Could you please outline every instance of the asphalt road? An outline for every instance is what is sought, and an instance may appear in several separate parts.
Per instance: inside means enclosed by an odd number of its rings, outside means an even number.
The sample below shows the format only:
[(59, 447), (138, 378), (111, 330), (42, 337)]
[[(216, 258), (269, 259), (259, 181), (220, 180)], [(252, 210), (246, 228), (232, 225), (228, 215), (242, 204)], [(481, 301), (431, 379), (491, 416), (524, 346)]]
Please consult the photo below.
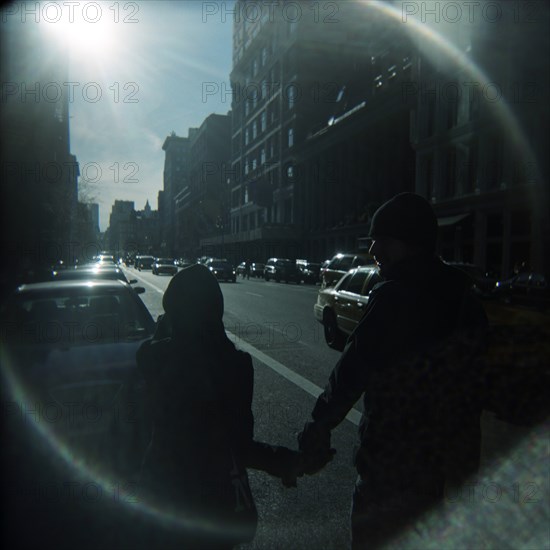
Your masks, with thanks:
[[(2, 516), (2, 527), (13, 548), (35, 547), (42, 544), (62, 548), (144, 548), (139, 528), (149, 515), (142, 515), (137, 484), (125, 461), (109, 480), (99, 478), (106, 464), (119, 464), (116, 457), (108, 456), (110, 446), (103, 441), (97, 441), (96, 454), (79, 453), (73, 448), (56, 445), (36, 429), (30, 443), (26, 441), (30, 426), (49, 428), (52, 422), (35, 422), (47, 414), (36, 413), (36, 404), (28, 403), (30, 410), (19, 423), (6, 423), (12, 431), (2, 434), (5, 462), (2, 466), (3, 504), (8, 513)], [(237, 346), (252, 354), (255, 374), (253, 407), (256, 440), (297, 448), (297, 437), (340, 354), (325, 345), (321, 326), (313, 318), (313, 306), (319, 287), (239, 279), (237, 283), (221, 283), (225, 304), (224, 325)], [(549, 514), (548, 424), (524, 429), (501, 421), (485, 412), (482, 418), (482, 470), (477, 478), (446, 496), (444, 506), (425, 517), (391, 547), (417, 550), (427, 548), (485, 549), (550, 548)], [(356, 475), (352, 462), (360, 408), (358, 404), (332, 435), (332, 445), (337, 451), (335, 458), (321, 473), (299, 479), (297, 488), (287, 489), (276, 479), (262, 472), (250, 470), (249, 476), (259, 515), (258, 531), (254, 540), (240, 549), (337, 550), (349, 547), (348, 523), (351, 494)], [(162, 295), (171, 278), (129, 268), (125, 272), (147, 290), (141, 297), (155, 319), (162, 312)], [(2, 416), (14, 419), (16, 411), (5, 408)], [(17, 445), (20, 435), (26, 440)]]
[[(256, 439), (296, 448), (296, 438), (339, 356), (325, 344), (321, 325), (314, 320), (313, 307), (319, 287), (269, 282), (258, 279), (245, 280), (239, 277), (236, 283), (221, 283), (225, 304), (224, 323), (236, 345), (253, 356), (255, 370), (254, 409)], [(548, 425), (531, 428), (518, 427), (499, 420), (491, 413), (484, 413), (482, 420), (482, 472), (470, 484), (446, 496), (444, 508), (434, 512), (395, 544), (400, 548), (550, 548), (550, 537), (547, 526), (549, 517), (548, 434)], [(315, 476), (300, 478), (298, 489), (284, 489), (277, 480), (261, 472), (250, 471), (250, 478), (260, 517), (256, 540), (242, 548), (313, 549), (339, 549), (349, 547), (348, 524), (351, 492), (356, 475), (352, 462), (360, 405), (346, 419), (333, 433), (332, 444), (338, 450), (335, 460)], [(131, 276), (136, 277), (147, 290), (142, 298), (154, 317), (162, 312), (161, 296), (171, 277), (129, 270)]]

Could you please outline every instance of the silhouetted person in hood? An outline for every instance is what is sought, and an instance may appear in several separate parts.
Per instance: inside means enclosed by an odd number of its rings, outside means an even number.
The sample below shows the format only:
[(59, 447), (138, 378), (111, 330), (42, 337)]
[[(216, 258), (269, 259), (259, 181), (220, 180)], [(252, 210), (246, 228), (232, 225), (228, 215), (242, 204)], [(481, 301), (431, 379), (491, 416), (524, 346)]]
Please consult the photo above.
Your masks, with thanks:
[(385, 281), (374, 286), (363, 318), (348, 340), (346, 347), (312, 413), (312, 422), (307, 423), (299, 437), (300, 447), (306, 454), (306, 473), (317, 471), (330, 457), (330, 431), (340, 423), (357, 400), (363, 395), (364, 409), (359, 429), (360, 446), (355, 458), (358, 475), (352, 505), (352, 548), (374, 548), (409, 526), (418, 514), (441, 502), (446, 484), (459, 484), (478, 469), (480, 451), (481, 375), (475, 359), (482, 347), (487, 321), (482, 307), (471, 291), (471, 283), (462, 272), (445, 264), (435, 256), (437, 221), (430, 204), (417, 194), (403, 193), (383, 204), (373, 216), (370, 235), (372, 242), (370, 250)]
[(253, 368), (250, 355), (237, 350), (226, 335), (222, 320), (224, 306), (222, 292), (216, 279), (204, 265), (196, 264), (182, 270), (174, 276), (164, 294), (163, 307), (166, 313), (159, 321), (157, 331), (152, 340), (144, 342), (137, 354), (138, 365), (146, 379), (154, 425), (152, 440), (144, 461), (142, 485), (146, 498), (176, 515), (181, 525), (165, 532), (160, 540), (152, 540), (151, 544), (164, 548), (170, 544), (184, 548), (226, 548), (252, 538), (256, 529), (257, 516), (248, 482), (246, 467), (261, 469), (282, 479), (285, 486), (295, 486), (299, 454), (284, 447), (272, 446), (254, 441), (251, 406), (253, 390)]

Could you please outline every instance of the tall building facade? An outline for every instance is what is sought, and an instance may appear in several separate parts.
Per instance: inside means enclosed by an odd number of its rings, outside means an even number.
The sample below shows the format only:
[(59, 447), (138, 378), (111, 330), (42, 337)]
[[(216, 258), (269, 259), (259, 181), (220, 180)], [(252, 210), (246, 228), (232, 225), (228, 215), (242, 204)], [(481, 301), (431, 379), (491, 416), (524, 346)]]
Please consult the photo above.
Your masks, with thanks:
[[(338, 4), (338, 19), (316, 15), (314, 2), (299, 3), (300, 12), (294, 14), (282, 4), (264, 17), (251, 22), (244, 16), (235, 21), (231, 80), (233, 91), (231, 208), (231, 230), (226, 240), (233, 244), (235, 255), (260, 260), (276, 255), (295, 257), (305, 255), (317, 261), (333, 254), (336, 248), (356, 248), (369, 205), (384, 198), (393, 191), (410, 190), (414, 187), (414, 153), (409, 143), (409, 110), (401, 99), (399, 83), (411, 69), (411, 41), (402, 32), (356, 2)], [(382, 177), (380, 163), (388, 169), (387, 177)], [(245, 9), (246, 3), (241, 1), (239, 10)]]
[(180, 245), (177, 239), (178, 230), (176, 226), (176, 197), (188, 183), (189, 156), (190, 142), (192, 133), (187, 137), (178, 136), (173, 132), (164, 141), (162, 148), (165, 152), (165, 158), (163, 176), (163, 192), (162, 196), (163, 204), (159, 209), (160, 213), (161, 235), (161, 247), (163, 254), (174, 256)]
[(189, 129), (190, 141), (190, 154), (188, 164), (188, 183), (176, 197), (176, 213), (177, 237), (180, 244), (179, 256), (193, 258), (208, 253), (222, 255), (222, 237), (224, 229), (228, 223), (228, 214), (227, 180), (229, 176), (230, 162), (230, 144), (231, 114), (225, 115), (211, 114), (204, 120), (198, 129)]
[(366, 247), (370, 220), (378, 205), (400, 191), (415, 191), (431, 201), (439, 219), (438, 253), (446, 260), (472, 262), (502, 278), (524, 261), (532, 270), (548, 273), (550, 227), (548, 184), (549, 59), (539, 53), (549, 49), (548, 8), (538, 9), (536, 18), (519, 17), (515, 3), (491, 3), (499, 16), (497, 22), (482, 10), (472, 19), (464, 7), (462, 21), (448, 21), (449, 17), (426, 16), (421, 31), (378, 5), (361, 2), (338, 3), (337, 20), (316, 16), (316, 2), (280, 3), (260, 17), (246, 17), (247, 2), (237, 2), (233, 41), (232, 168), (228, 181), (230, 200), (230, 230), (225, 232), (224, 241), (234, 260), (263, 259), (275, 255), (323, 260), (338, 252)]
[(440, 225), (439, 252), (444, 259), (474, 263), (497, 277), (508, 277), (522, 262), (536, 272), (550, 273), (550, 212), (548, 144), (550, 63), (548, 56), (539, 56), (540, 52), (550, 50), (549, 29), (549, 9), (540, 9), (532, 20), (519, 19), (514, 3), (498, 2), (500, 16), (497, 22), (480, 17), (454, 25), (439, 23), (436, 30), (444, 35), (462, 58), (462, 63), (449, 63), (449, 57), (437, 52), (431, 43), (418, 39), (419, 52), (408, 91), (413, 99), (411, 140), (417, 155), (416, 190), (431, 201), (438, 215)]
[(69, 97), (62, 84), (68, 81), (67, 53), (46, 39), (37, 25), (26, 24), (14, 17), (2, 23), (2, 60), (0, 71), (2, 83), (1, 128), (2, 208), (1, 219), (2, 247), (12, 260), (11, 274), (20, 278), (29, 270), (44, 269), (60, 260), (69, 261), (74, 259), (74, 248), (77, 193), (78, 163), (70, 151), (69, 124)]

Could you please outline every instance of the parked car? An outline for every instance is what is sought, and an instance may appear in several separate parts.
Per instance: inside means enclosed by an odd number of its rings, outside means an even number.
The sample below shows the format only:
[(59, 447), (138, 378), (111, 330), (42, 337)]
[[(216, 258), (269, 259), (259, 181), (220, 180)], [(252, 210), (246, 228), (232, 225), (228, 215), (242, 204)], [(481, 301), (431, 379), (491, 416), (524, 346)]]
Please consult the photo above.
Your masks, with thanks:
[(3, 369), (9, 369), (10, 384), (24, 389), (26, 398), (31, 399), (40, 416), (44, 407), (52, 406), (58, 421), (37, 425), (51, 446), (63, 449), (75, 461), (94, 461), (106, 474), (120, 467), (139, 470), (140, 458), (150, 437), (142, 404), (145, 398), (143, 382), (137, 371), (135, 354), (142, 341), (153, 335), (155, 323), (141, 299), (128, 284), (121, 281), (95, 280), (91, 281), (55, 281), (22, 285), (6, 299), (0, 310), (2, 329)]
[(374, 261), (370, 255), (366, 253), (337, 253), (330, 261), (326, 267), (322, 268), (320, 273), (322, 287), (331, 286), (335, 284), (351, 269), (357, 267), (370, 264), (374, 265)]
[(178, 258), (180, 259), (176, 259), (174, 263), (178, 267), (183, 268), (187, 267), (196, 263), (196, 262), (187, 258)]
[(302, 279), (304, 283), (313, 284), (317, 284), (320, 280), (320, 276), (321, 264), (319, 263), (307, 262), (298, 266), (302, 272)]
[(167, 273), (171, 275), (175, 275), (178, 271), (178, 269), (174, 262), (173, 258), (156, 258), (152, 266), (152, 275), (159, 275), (163, 273)]
[[(87, 264), (72, 269), (68, 269), (52, 272), (52, 279), (56, 281), (77, 280), (119, 280), (129, 284), (134, 284), (138, 282), (136, 278), (128, 280), (122, 269), (113, 264), (103, 266), (101, 265)], [(133, 287), (137, 293), (145, 292), (145, 288), (141, 287)]]
[(246, 262), (242, 262), (237, 266), (236, 271), (237, 275), (240, 275), (244, 277), (244, 276), (246, 269)]
[(548, 308), (550, 296), (550, 289), (547, 281), (544, 275), (532, 272), (521, 272), (508, 279), (496, 282), (494, 288), (494, 296), (501, 297), (509, 302), (518, 302), (531, 303), (540, 307)]
[(320, 289), (318, 294), (317, 301), (314, 306), (314, 315), (317, 321), (323, 324), (326, 343), (331, 347), (340, 351), (343, 350), (347, 338), (355, 328), (363, 316), (369, 298), (369, 294), (375, 284), (382, 281), (377, 268), (372, 266), (351, 269), (335, 286), (327, 286)]
[(277, 258), (270, 258), (267, 262), (264, 269), (264, 279), (267, 281), (273, 280), (277, 282), (285, 281), (286, 283), (293, 282), (300, 284), (302, 278), (302, 274), (295, 262), (289, 259)]
[(260, 278), (264, 276), (264, 273), (265, 265), (266, 264), (253, 262), (251, 265), (250, 275), (253, 277), (257, 277)]
[(139, 271), (143, 270), (147, 270), (151, 269), (155, 259), (153, 256), (147, 255), (141, 255), (137, 261), (137, 266), (136, 266)]
[(457, 262), (444, 262), (462, 271), (467, 275), (468, 275), (472, 282), (472, 287), (476, 293), (483, 296), (488, 295), (492, 292), (495, 286), (495, 279), (490, 277), (478, 266), (474, 264)]
[(218, 280), (224, 280), (234, 282), (236, 282), (236, 271), (233, 266), (228, 260), (224, 259), (218, 259), (212, 258), (206, 261), (206, 267), (215, 275)]

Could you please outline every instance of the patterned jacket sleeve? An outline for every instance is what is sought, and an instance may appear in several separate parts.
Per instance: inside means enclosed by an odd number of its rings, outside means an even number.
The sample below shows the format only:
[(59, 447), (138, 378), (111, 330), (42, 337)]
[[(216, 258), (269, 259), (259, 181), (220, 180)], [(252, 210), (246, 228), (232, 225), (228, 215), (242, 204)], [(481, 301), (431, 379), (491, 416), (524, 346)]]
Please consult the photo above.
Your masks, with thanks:
[(387, 327), (391, 326), (391, 317), (395, 311), (393, 294), (391, 289), (392, 283), (381, 283), (372, 292), (364, 317), (351, 335), (341, 356), (331, 374), (327, 385), (317, 401), (312, 413), (315, 423), (327, 430), (332, 430), (343, 420), (363, 392), (368, 391), (368, 382), (371, 371), (377, 368), (381, 362), (384, 343), (388, 336)]

